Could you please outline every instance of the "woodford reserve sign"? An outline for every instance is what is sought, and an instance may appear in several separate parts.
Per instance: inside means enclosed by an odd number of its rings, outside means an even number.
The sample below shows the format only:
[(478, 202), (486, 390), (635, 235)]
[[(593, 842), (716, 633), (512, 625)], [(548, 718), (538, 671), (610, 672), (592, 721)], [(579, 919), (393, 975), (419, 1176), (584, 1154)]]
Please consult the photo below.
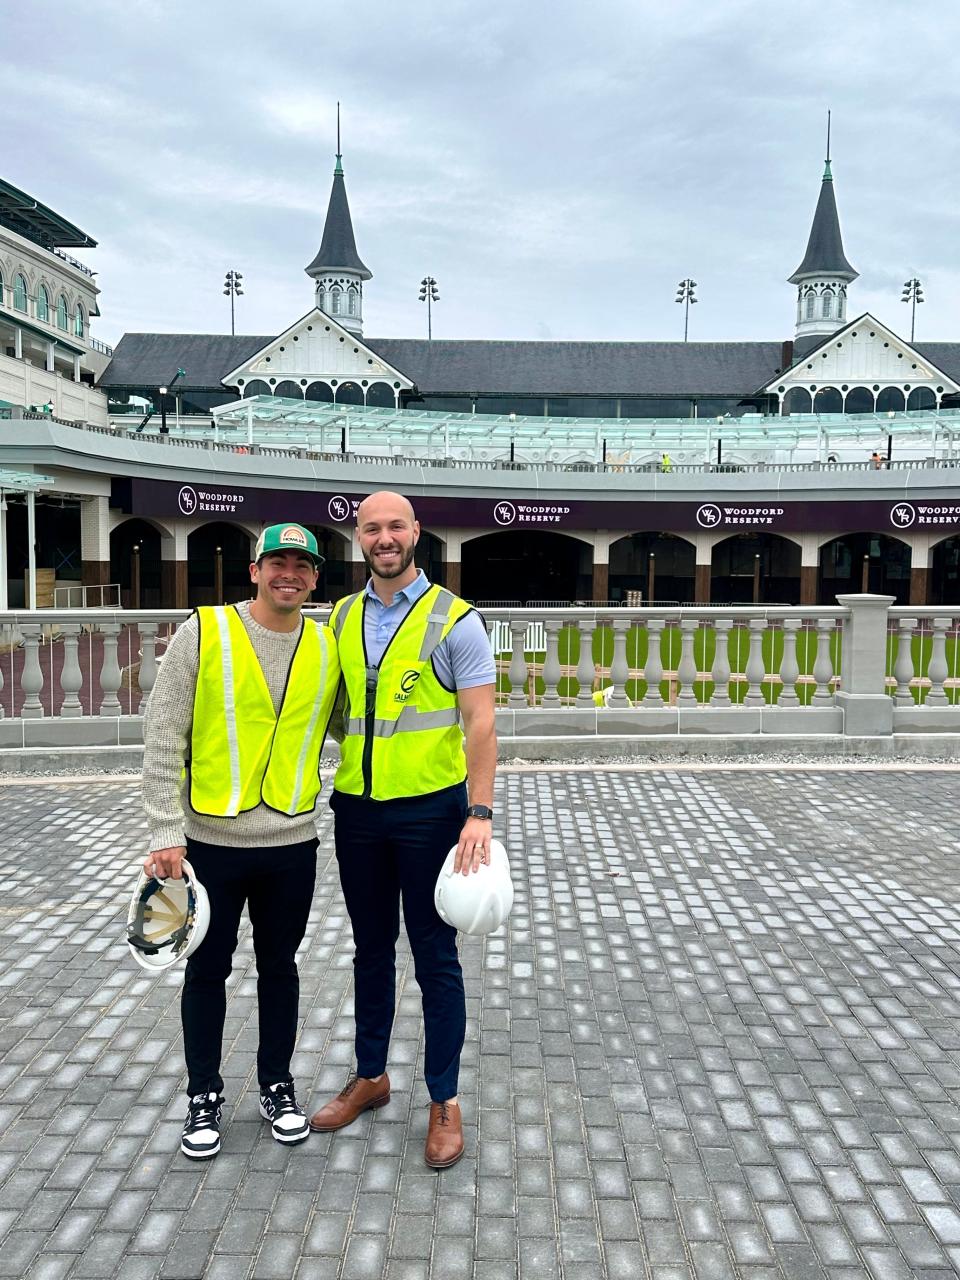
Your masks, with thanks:
[[(715, 500), (702, 502), (638, 499), (595, 500), (527, 498), (512, 495), (508, 498), (415, 496), (416, 513), (423, 526), (499, 530), (590, 531), (600, 529), (636, 532), (655, 531), (792, 532), (898, 532), (960, 529), (960, 502), (948, 499), (900, 500), (883, 499), (764, 502)], [(179, 483), (135, 478), (113, 480), (111, 504), (133, 516), (268, 523), (285, 520), (335, 528), (351, 529), (364, 494), (224, 486), (203, 482)]]

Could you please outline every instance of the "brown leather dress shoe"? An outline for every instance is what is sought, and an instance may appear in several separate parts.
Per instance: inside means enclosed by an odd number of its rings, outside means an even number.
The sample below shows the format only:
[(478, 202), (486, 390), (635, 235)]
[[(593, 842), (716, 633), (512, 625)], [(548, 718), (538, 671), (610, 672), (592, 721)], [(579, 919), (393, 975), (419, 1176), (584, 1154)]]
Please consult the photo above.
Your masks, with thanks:
[(425, 1147), (425, 1161), (431, 1168), (440, 1169), (450, 1167), (463, 1156), (464, 1146), (462, 1126), (462, 1118), (459, 1103), (431, 1103), (428, 1130)]
[(318, 1132), (330, 1132), (338, 1130), (352, 1123), (365, 1111), (382, 1107), (390, 1101), (390, 1084), (389, 1075), (385, 1074), (376, 1082), (353, 1075), (340, 1093), (312, 1116), (309, 1123), (311, 1130)]

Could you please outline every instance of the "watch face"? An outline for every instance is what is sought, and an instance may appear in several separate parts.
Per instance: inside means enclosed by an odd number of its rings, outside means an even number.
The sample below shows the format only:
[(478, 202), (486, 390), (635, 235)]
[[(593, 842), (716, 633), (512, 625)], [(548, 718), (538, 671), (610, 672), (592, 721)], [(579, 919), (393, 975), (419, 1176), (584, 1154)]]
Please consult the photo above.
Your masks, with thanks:
[(467, 809), (468, 816), (477, 817), (483, 819), (492, 819), (493, 813), (492, 809), (483, 805), (472, 805)]

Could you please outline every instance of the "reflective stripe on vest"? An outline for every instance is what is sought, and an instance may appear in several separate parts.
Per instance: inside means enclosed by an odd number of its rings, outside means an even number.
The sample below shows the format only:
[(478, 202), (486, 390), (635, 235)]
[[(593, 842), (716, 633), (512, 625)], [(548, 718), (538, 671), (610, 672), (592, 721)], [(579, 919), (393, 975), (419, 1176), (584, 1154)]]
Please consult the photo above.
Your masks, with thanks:
[(467, 774), (456, 694), (444, 688), (435, 675), (430, 660), (437, 646), (471, 607), (445, 588), (431, 586), (411, 607), (385, 649), (378, 666), (368, 666), (364, 638), (365, 608), (374, 607), (365, 591), (339, 602), (331, 620), (338, 642), (346, 689), (345, 731), (341, 762), (334, 784), (337, 790), (379, 800), (426, 794), (462, 782)]
[(209, 816), (234, 817), (262, 804), (291, 816), (312, 812), (320, 787), (318, 771), (320, 753), (339, 684), (339, 665), (333, 631), (304, 619), (289, 669), (280, 710), (276, 712), (261, 666), (240, 615), (233, 606), (197, 609), (200, 632), (200, 659), (195, 696), (189, 772), (189, 801), (195, 811)]

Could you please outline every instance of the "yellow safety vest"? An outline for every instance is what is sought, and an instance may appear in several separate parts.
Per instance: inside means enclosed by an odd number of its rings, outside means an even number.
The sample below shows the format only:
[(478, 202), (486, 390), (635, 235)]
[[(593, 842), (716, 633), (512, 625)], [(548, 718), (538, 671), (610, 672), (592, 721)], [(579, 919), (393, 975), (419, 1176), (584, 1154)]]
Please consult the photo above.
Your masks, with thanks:
[(334, 779), (335, 790), (379, 800), (425, 795), (465, 781), (466, 765), (456, 694), (439, 683), (430, 659), (437, 646), (472, 607), (446, 589), (433, 585), (416, 600), (388, 644), (377, 666), (367, 666), (363, 619), (370, 600), (365, 591), (339, 601), (331, 617), (341, 659), (346, 694), (341, 762)]
[(236, 607), (199, 607), (200, 649), (190, 748), (188, 794), (191, 807), (199, 814), (232, 818), (261, 804), (291, 816), (312, 813), (320, 790), (319, 757), (339, 686), (340, 670), (333, 631), (308, 619), (302, 619), (300, 637), (289, 668), (279, 714), (275, 709), (260, 662)]

